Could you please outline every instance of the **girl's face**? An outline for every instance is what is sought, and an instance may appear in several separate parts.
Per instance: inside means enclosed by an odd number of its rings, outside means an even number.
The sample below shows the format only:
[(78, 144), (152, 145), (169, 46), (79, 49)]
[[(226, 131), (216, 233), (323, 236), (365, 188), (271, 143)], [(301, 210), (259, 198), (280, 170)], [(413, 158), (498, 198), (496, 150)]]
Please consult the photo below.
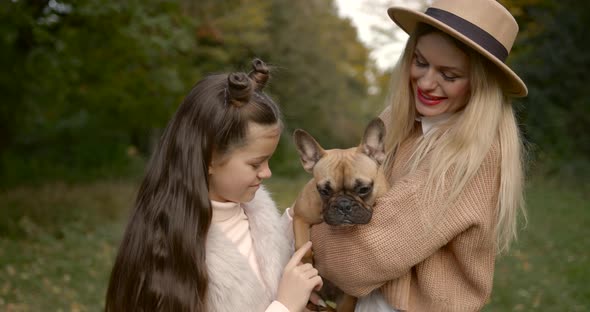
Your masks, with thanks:
[(445, 35), (437, 32), (433, 32), (422, 36), (418, 39), (411, 65), (410, 80), (414, 95), (414, 100), (417, 112), (423, 116), (434, 116), (449, 112), (455, 112), (466, 105), (469, 97), (469, 59), (467, 54), (460, 49)]
[(263, 180), (271, 177), (271, 171), (269, 167), (269, 160), (277, 147), (280, 137), (281, 128), (278, 124), (274, 125), (261, 125), (251, 122), (248, 128), (248, 133), (246, 139), (246, 144), (232, 149), (226, 155), (217, 155), (214, 153), (211, 165), (209, 167), (209, 199), (221, 202), (231, 202), (242, 203), (251, 201)]

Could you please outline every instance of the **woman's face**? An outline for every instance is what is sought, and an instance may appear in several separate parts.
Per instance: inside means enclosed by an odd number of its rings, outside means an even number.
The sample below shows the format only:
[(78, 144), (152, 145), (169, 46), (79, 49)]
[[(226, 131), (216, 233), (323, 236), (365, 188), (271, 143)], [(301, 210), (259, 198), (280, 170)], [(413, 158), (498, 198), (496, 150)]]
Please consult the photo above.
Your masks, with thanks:
[(263, 180), (271, 177), (271, 171), (269, 165), (269, 160), (276, 149), (280, 138), (281, 128), (278, 124), (265, 126), (254, 123), (250, 123), (248, 129), (245, 145), (237, 147), (233, 149), (225, 155), (218, 155), (214, 153), (212, 163), (209, 167), (209, 199), (221, 202), (231, 202), (242, 203), (251, 201), (259, 188)]
[(449, 112), (454, 112), (465, 106), (469, 97), (469, 60), (468, 55), (456, 46), (450, 38), (440, 32), (433, 32), (422, 36), (418, 39), (412, 61), (410, 73), (410, 80), (417, 112), (423, 116), (434, 116)]

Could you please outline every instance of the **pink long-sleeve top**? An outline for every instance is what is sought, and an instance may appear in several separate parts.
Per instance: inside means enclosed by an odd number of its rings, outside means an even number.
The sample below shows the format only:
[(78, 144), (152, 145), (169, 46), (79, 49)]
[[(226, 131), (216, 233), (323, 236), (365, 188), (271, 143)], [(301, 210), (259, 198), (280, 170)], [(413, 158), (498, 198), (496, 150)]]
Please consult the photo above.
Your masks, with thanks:
[[(253, 247), (248, 217), (239, 203), (231, 202), (221, 202), (211, 201), (213, 210), (212, 219), (212, 223), (216, 225), (237, 247), (240, 253), (247, 258), (251, 268), (263, 285), (266, 285), (263, 281), (256, 257), (255, 249)], [(291, 312), (280, 302), (275, 300), (267, 307), (266, 312)], [(283, 218), (290, 218), (288, 211), (285, 211)]]

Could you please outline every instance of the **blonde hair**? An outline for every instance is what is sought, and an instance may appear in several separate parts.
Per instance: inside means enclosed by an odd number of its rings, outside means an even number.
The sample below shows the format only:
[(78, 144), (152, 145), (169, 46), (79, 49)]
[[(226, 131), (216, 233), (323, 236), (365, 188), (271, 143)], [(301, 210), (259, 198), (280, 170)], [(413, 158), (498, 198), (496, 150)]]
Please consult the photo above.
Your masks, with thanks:
[[(461, 112), (455, 114), (444, 124), (431, 130), (419, 140), (408, 167), (410, 172), (417, 169), (418, 165), (428, 157), (437, 160), (430, 163), (430, 170), (427, 178), (426, 193), (434, 195), (434, 200), (441, 201), (448, 206), (459, 197), (464, 187), (477, 172), (494, 142), (498, 140), (501, 151), (500, 187), (497, 199), (496, 222), (494, 227), (497, 251), (500, 252), (508, 250), (511, 242), (517, 238), (518, 217), (520, 212), (526, 218), (523, 196), (524, 175), (523, 170), (523, 148), (510, 99), (504, 95), (499, 81), (494, 74), (494, 69), (483, 56), (453, 39), (470, 57), (470, 97), (467, 104)], [(392, 86), (389, 98), (391, 109), (390, 129), (386, 141), (388, 157), (385, 165), (391, 166), (397, 149), (404, 140), (411, 134), (416, 116), (413, 93), (410, 87), (410, 68), (418, 38), (424, 34), (438, 30), (428, 26), (419, 26), (409, 40), (392, 76)], [(450, 194), (443, 191), (450, 190)]]

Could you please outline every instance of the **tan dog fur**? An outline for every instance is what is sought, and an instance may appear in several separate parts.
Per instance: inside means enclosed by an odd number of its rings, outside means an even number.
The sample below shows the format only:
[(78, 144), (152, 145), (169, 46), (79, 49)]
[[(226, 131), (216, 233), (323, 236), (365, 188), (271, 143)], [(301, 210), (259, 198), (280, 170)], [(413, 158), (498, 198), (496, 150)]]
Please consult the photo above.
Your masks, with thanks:
[[(367, 127), (362, 140), (359, 146), (347, 149), (334, 149), (324, 150), (311, 135), (300, 129), (294, 131), (294, 138), (304, 169), (313, 174), (313, 178), (307, 183), (299, 194), (293, 206), (293, 226), (295, 238), (295, 246), (298, 250), (304, 243), (310, 240), (310, 229), (312, 225), (324, 222), (336, 226), (342, 226), (368, 223), (372, 214), (372, 208), (376, 198), (387, 191), (389, 186), (381, 167), (385, 157), (384, 146), (385, 127), (382, 121), (376, 117)], [(346, 295), (338, 304), (338, 311), (353, 311), (356, 303), (356, 298)], [(307, 263), (313, 263), (313, 255), (310, 250), (302, 260)]]

